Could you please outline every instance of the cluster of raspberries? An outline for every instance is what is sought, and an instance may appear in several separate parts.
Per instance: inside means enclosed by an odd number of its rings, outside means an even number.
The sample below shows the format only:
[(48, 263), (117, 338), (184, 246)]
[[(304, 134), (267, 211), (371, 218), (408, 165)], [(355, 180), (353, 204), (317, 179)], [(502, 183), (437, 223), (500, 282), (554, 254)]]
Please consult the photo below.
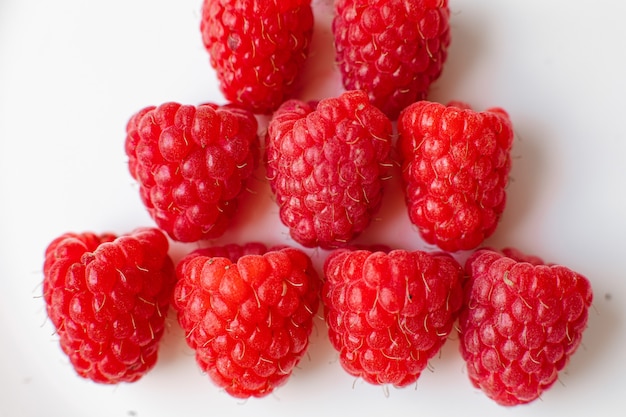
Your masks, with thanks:
[[(137, 381), (154, 366), (168, 311), (172, 306), (200, 368), (232, 397), (263, 397), (286, 382), (307, 349), (316, 314), (324, 315), (330, 340), (345, 371), (372, 384), (402, 387), (413, 384), (456, 327), (460, 337), (460, 350), (471, 382), (497, 403), (508, 406), (532, 402), (551, 386), (580, 344), (593, 296), (589, 280), (576, 272), (509, 248), (501, 251), (481, 246), (495, 230), (505, 208), (514, 133), (508, 113), (499, 107), (476, 112), (463, 102), (437, 103), (426, 100), (429, 87), (442, 73), (450, 42), (449, 1), (336, 0), (332, 26), (337, 65), (346, 90), (341, 95), (307, 103), (296, 98), (301, 71), (308, 58), (314, 23), (311, 0), (267, 1), (205, 0), (202, 8), (201, 35), (228, 105), (187, 105), (171, 102), (144, 108), (131, 117), (126, 128), (125, 150), (130, 174), (138, 182), (140, 198), (157, 226), (139, 228), (127, 234), (67, 233), (53, 240), (45, 252), (43, 294), (49, 316), (58, 333), (61, 345), (79, 376), (110, 384)], [(174, 263), (169, 253), (169, 241), (198, 242), (220, 237), (226, 231), (248, 181), (262, 162), (282, 220), (296, 245), (273, 247), (249, 242), (196, 249)], [(356, 246), (351, 242), (366, 230), (384, 198), (385, 180), (394, 174), (394, 167), (400, 167), (408, 215), (424, 242), (439, 248), (433, 252)], [(299, 246), (329, 250), (320, 272)], [(459, 251), (473, 251), (463, 266), (452, 255)], [(260, 129), (258, 115), (270, 115), (267, 129)]]

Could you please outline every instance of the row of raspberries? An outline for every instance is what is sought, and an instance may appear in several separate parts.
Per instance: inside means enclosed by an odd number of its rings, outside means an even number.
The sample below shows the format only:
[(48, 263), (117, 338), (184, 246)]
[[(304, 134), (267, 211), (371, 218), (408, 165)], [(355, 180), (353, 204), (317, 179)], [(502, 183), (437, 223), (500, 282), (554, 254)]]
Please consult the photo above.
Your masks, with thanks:
[[(291, 97), (297, 92), (297, 80), (308, 57), (314, 24), (311, 0), (267, 1), (204, 0), (199, 30), (228, 105), (205, 104), (194, 106), (171, 103), (144, 108), (132, 117), (127, 126), (126, 150), (131, 174), (139, 183), (141, 198), (158, 226), (174, 240), (188, 243), (223, 236), (262, 152), (271, 188), (280, 208), (280, 217), (294, 241), (304, 246), (332, 249), (347, 245), (365, 230), (381, 205), (384, 180), (391, 176), (394, 163), (401, 165), (409, 216), (425, 241), (449, 252), (474, 249), (493, 233), (505, 207), (513, 132), (507, 112), (498, 108), (475, 113), (463, 102), (453, 102), (446, 106), (425, 101), (430, 85), (441, 75), (450, 41), (448, 0), (418, 1), (383, 0), (367, 1), (335, 0), (332, 28), (337, 64), (347, 91), (340, 96), (307, 103)], [(263, 143), (258, 136), (258, 113), (272, 114)], [(398, 153), (392, 153), (393, 124), (397, 119)]]
[[(131, 176), (138, 182), (140, 197), (157, 227), (138, 228), (127, 235), (68, 233), (53, 240), (45, 251), (43, 293), (48, 314), (58, 334), (62, 348), (78, 374), (99, 383), (136, 382), (155, 365), (168, 311), (172, 307), (200, 366), (217, 385), (236, 398), (263, 397), (285, 383), (307, 350), (316, 315), (324, 316), (330, 342), (346, 372), (372, 384), (402, 387), (413, 384), (456, 328), (470, 381), (498, 403), (507, 406), (532, 402), (551, 386), (580, 344), (593, 296), (589, 281), (580, 274), (509, 248), (499, 251), (482, 246), (495, 231), (505, 207), (514, 135), (509, 115), (499, 107), (476, 112), (463, 102), (438, 103), (426, 100), (430, 84), (441, 75), (450, 41), (448, 0), (335, 0), (332, 27), (337, 64), (346, 91), (337, 96), (308, 102), (297, 99), (297, 80), (308, 57), (314, 22), (310, 0), (253, 1), (204, 0), (200, 26), (202, 38), (228, 104), (185, 105), (173, 102), (144, 108), (131, 117), (126, 127), (125, 151)], [(330, 250), (320, 274), (304, 251), (293, 246), (267, 247), (260, 242), (194, 249), (175, 264), (169, 253), (169, 241), (196, 242), (223, 237), (253, 174), (262, 162), (283, 223), (298, 246)], [(352, 242), (366, 230), (382, 204), (385, 181), (399, 168), (409, 217), (424, 241), (439, 248), (432, 252), (354, 246)], [(460, 251), (473, 251), (463, 266), (451, 254)], [(257, 115), (271, 116), (263, 135)]]
[[(280, 217), (294, 241), (306, 247), (333, 249), (348, 245), (367, 228), (382, 203), (385, 179), (390, 177), (394, 163), (401, 165), (409, 216), (425, 241), (450, 252), (475, 249), (494, 232), (504, 210), (510, 169), (513, 129), (507, 113), (498, 107), (478, 113), (459, 101), (446, 105), (422, 100), (403, 109), (398, 122), (397, 158), (392, 156), (393, 131), (391, 122), (359, 89), (317, 102), (287, 100), (274, 112), (268, 126), (263, 154), (270, 186), (279, 207)], [(139, 182), (141, 199), (158, 226), (174, 240), (189, 242), (219, 237), (226, 231), (242, 194), (260, 159), (260, 140), (257, 133), (257, 120), (251, 112), (228, 105), (207, 104), (196, 106), (166, 103), (156, 107), (147, 107), (133, 116), (127, 126), (126, 150), (131, 175)]]
[(471, 382), (500, 404), (510, 406), (533, 401), (551, 386), (580, 344), (593, 294), (588, 279), (564, 266), (545, 265), (541, 260), (508, 248), (500, 252), (483, 247), (468, 258), (464, 269), (449, 253), (399, 250), (370, 250), (366, 248), (343, 248), (331, 252), (325, 261), (321, 280), (308, 255), (300, 249), (286, 246), (268, 248), (260, 243), (195, 249), (174, 265), (167, 253), (167, 237), (157, 228), (142, 228), (124, 236), (84, 234), (66, 234), (54, 240), (46, 251), (44, 290), (47, 311), (59, 335), (61, 346), (79, 375), (101, 383), (133, 382), (144, 376), (155, 364), (169, 306), (173, 306), (189, 347), (194, 350), (197, 363), (215, 384), (235, 398), (263, 397), (285, 383), (307, 350), (321, 300), (330, 341), (345, 371), (372, 384), (402, 387), (415, 383), (431, 359), (438, 353), (457, 323), (461, 350)]
[[(336, 61), (346, 90), (362, 90), (367, 92), (371, 101), (394, 121), (401, 110), (413, 102), (425, 99), (431, 84), (441, 76), (450, 42), (449, 11), (448, 0), (405, 1), (401, 0), (335, 0), (334, 5), (335, 16), (332, 23)], [(256, 113), (271, 113), (297, 92), (299, 76), (308, 57), (314, 29), (313, 9), (309, 0), (253, 1), (221, 0), (205, 0), (202, 7), (201, 28), (202, 40), (210, 56), (210, 61), (217, 73), (221, 89), (228, 100)]]

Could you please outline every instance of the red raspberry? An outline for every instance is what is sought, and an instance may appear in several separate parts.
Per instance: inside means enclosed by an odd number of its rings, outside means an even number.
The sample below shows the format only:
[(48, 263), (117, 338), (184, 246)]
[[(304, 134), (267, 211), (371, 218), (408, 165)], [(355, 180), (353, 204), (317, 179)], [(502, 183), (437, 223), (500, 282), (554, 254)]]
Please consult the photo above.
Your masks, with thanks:
[(296, 86), (295, 82), (307, 58), (312, 37), (314, 18), (309, 0), (242, 1), (238, 0), (204, 0), (202, 11), (201, 26), (202, 39), (209, 54), (211, 64), (216, 70), (221, 88), (227, 99), (255, 112), (268, 113), (275, 109), (293, 93)]
[(60, 345), (79, 375), (100, 383), (112, 384), (137, 381), (156, 364), (158, 345), (164, 331), (164, 324), (175, 281), (174, 266), (168, 254), (168, 242), (166, 237), (159, 229), (141, 228), (125, 236), (67, 233), (57, 238), (50, 243), (45, 252), (43, 291), (47, 312), (60, 338)]
[(417, 251), (392, 250), (388, 254), (363, 250), (350, 251), (341, 249), (331, 254), (327, 259), (324, 266), (325, 278), (322, 293), (330, 341), (339, 354), (340, 363), (349, 374), (362, 378), (372, 384), (391, 384), (399, 388), (415, 382), (429, 361), (440, 349), (447, 339), (462, 303), (462, 267), (449, 254)]
[(183, 259), (177, 266), (178, 282), (175, 289), (174, 304), (181, 327), (185, 330), (187, 343), (194, 350), (199, 367), (206, 372), (214, 382), (232, 396), (242, 398), (265, 396), (287, 381), (293, 370), (306, 351), (313, 325), (313, 319), (319, 304), (319, 279), (308, 256), (302, 251), (292, 248), (285, 248), (260, 255), (243, 255), (236, 262), (220, 257), (210, 257), (191, 253), (189, 259)]
[(257, 121), (252, 113), (231, 107), (206, 104), (197, 107), (175, 103), (166, 103), (156, 107), (148, 107), (133, 115), (127, 125), (126, 149), (130, 174), (139, 182), (141, 199), (158, 226), (176, 241), (189, 242), (218, 237), (223, 234), (237, 208), (237, 200), (258, 163), (258, 148)]
[(510, 153), (514, 137), (511, 123), (506, 112), (499, 108), (491, 108), (484, 112), (475, 112), (462, 102), (447, 106), (437, 103), (422, 101), (405, 108), (398, 121), (399, 140), (398, 145), (402, 166), (409, 216), (426, 242), (437, 245), (442, 249), (449, 252), (474, 249), (495, 231), (506, 204), (506, 192), (511, 164)]
[(410, 0), (337, 0), (335, 4), (336, 15), (332, 27), (335, 38), (336, 57), (345, 87), (350, 90), (360, 89), (368, 92), (372, 103), (385, 112), (394, 121), (401, 110), (413, 102), (425, 99), (431, 83), (440, 77), (447, 55), (447, 50), (450, 43), (450, 33), (449, 22), (450, 13), (447, 0), (426, 1)]
[(538, 257), (529, 258), (533, 263), (525, 262), (527, 258), (518, 251), (502, 251), (513, 256), (486, 249), (475, 252), (466, 262), (466, 271), (469, 277), (466, 287), (466, 300), (459, 320), (460, 348), (463, 357), (467, 363), (468, 374), (474, 386), (481, 389), (491, 398), (501, 405), (511, 406), (530, 402), (536, 399), (557, 380), (557, 373), (563, 369), (580, 344), (588, 317), (588, 309), (592, 301), (592, 291), (589, 281), (581, 275), (565, 267), (557, 265), (543, 265)]
[(344, 246), (367, 228), (381, 204), (383, 184), (390, 161), (389, 156), (391, 145), (392, 126), (387, 117), (369, 102), (366, 93), (359, 91), (343, 93), (339, 98), (327, 98), (317, 104), (291, 100), (283, 104), (275, 113), (269, 125), (266, 143), (267, 175), (279, 206), (281, 220), (289, 228), (292, 239), (307, 247), (334, 248)]

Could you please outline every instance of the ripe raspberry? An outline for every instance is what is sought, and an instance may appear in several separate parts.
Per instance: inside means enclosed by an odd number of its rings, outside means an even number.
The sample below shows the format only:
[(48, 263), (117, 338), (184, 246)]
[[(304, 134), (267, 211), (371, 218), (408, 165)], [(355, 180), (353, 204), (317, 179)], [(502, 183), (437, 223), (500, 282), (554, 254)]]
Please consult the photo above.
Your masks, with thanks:
[(405, 108), (398, 121), (399, 140), (398, 145), (402, 166), (408, 210), (410, 219), (417, 227), (424, 240), (449, 252), (474, 249), (495, 231), (504, 209), (511, 162), (510, 152), (514, 137), (511, 123), (506, 112), (499, 108), (491, 108), (484, 112), (474, 112), (465, 104), (457, 102), (447, 106), (437, 103), (422, 101)]
[(125, 145), (130, 174), (139, 182), (141, 199), (160, 228), (168, 233), (171, 238), (178, 241), (189, 242), (218, 237), (224, 233), (237, 208), (237, 200), (258, 163), (258, 150), (257, 119), (249, 112), (228, 106), (205, 104), (197, 107), (169, 102), (156, 107), (148, 107), (131, 116), (126, 129), (127, 133)]
[(168, 254), (168, 242), (166, 237), (159, 229), (141, 228), (125, 236), (117, 237), (111, 234), (67, 233), (53, 240), (45, 250), (43, 293), (48, 315), (57, 331), (62, 349), (79, 375), (99, 383), (112, 384), (137, 381), (156, 364), (158, 344), (163, 334), (165, 317), (168, 310), (175, 279), (174, 266)]
[(192, 253), (177, 265), (178, 282), (175, 289), (174, 304), (181, 327), (185, 330), (187, 343), (195, 352), (197, 363), (217, 385), (225, 389), (231, 396), (242, 398), (265, 396), (287, 381), (293, 370), (306, 351), (313, 325), (313, 319), (319, 304), (319, 279), (308, 256), (301, 251), (293, 248), (285, 248), (275, 251), (271, 250), (262, 255), (243, 255), (235, 262), (226, 258), (205, 256)]
[(468, 374), (474, 386), (483, 390), (486, 395), (502, 405), (511, 406), (530, 402), (536, 399), (557, 380), (557, 373), (563, 369), (580, 344), (593, 296), (589, 280), (565, 267), (556, 265), (543, 265), (538, 257), (527, 258), (518, 251), (506, 250), (502, 253), (485, 249), (476, 252), (467, 260), (466, 269), (469, 279), (466, 285), (466, 296), (464, 306), (459, 320), (460, 350), (467, 363)]
[(314, 18), (309, 0), (242, 1), (238, 0), (204, 0), (202, 11), (201, 26), (202, 40), (210, 56), (211, 65), (216, 69), (221, 88), (227, 99), (254, 112), (269, 113), (275, 109), (293, 93), (296, 86), (295, 82), (307, 58), (312, 37)]
[(328, 98), (316, 103), (309, 103), (293, 100), (284, 103), (275, 113), (269, 124), (266, 145), (267, 174), (278, 205), (282, 222), (289, 227), (292, 239), (307, 247), (335, 248), (343, 246), (365, 230), (380, 207), (383, 189), (383, 184), (390, 161), (391, 135), (392, 131), (391, 122), (375, 107), (370, 104), (366, 94), (360, 91), (343, 93), (339, 98)]
[(351, 251), (341, 249), (332, 253), (327, 259), (324, 266), (325, 278), (322, 293), (330, 341), (339, 354), (340, 363), (347, 372), (372, 384), (391, 384), (399, 388), (415, 382), (429, 361), (441, 348), (450, 332), (462, 303), (462, 267), (449, 254), (417, 251), (394, 250), (388, 253), (361, 250)]
[(346, 90), (360, 89), (368, 92), (372, 103), (380, 108), (393, 120), (397, 118), (400, 111), (413, 102), (425, 99), (431, 83), (440, 77), (447, 55), (447, 50), (450, 43), (450, 33), (449, 22), (450, 13), (447, 0), (427, 1), (409, 0), (339, 0), (335, 2), (336, 15), (332, 27), (335, 38), (336, 57)]

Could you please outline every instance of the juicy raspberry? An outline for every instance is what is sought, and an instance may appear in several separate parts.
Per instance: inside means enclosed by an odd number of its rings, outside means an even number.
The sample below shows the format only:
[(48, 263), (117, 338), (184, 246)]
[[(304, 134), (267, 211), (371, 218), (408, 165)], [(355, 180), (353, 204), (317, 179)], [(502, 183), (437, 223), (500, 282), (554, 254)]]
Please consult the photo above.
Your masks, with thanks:
[(440, 350), (450, 332), (462, 303), (462, 267), (449, 254), (417, 251), (394, 250), (388, 253), (360, 250), (352, 251), (341, 249), (329, 255), (324, 266), (325, 280), (322, 293), (330, 341), (339, 354), (340, 363), (349, 374), (362, 378), (372, 384), (391, 384), (399, 388), (415, 382), (431, 358)]
[(294, 92), (297, 78), (308, 55), (313, 31), (313, 14), (309, 0), (242, 1), (238, 0), (204, 0), (202, 9), (201, 32), (204, 45), (210, 56), (211, 65), (216, 69), (221, 88), (227, 99), (255, 112), (268, 113), (275, 109)]
[(176, 241), (189, 242), (218, 237), (224, 233), (237, 208), (237, 202), (248, 179), (253, 173), (259, 157), (257, 127), (257, 121), (252, 113), (229, 106), (206, 104), (197, 107), (169, 102), (156, 107), (148, 107), (133, 115), (128, 122), (125, 146), (130, 173), (140, 186), (140, 194), (142, 201), (159, 227)]
[(190, 259), (183, 259), (177, 266), (178, 282), (175, 289), (174, 306), (178, 313), (178, 321), (186, 333), (187, 344), (194, 350), (199, 367), (208, 373), (210, 378), (232, 396), (242, 398), (266, 396), (276, 388), (285, 383), (306, 351), (313, 325), (313, 319), (319, 304), (319, 279), (308, 256), (302, 251), (292, 248), (285, 248), (278, 250), (271, 250), (262, 255), (257, 254), (243, 255), (236, 262), (220, 257), (211, 257), (190, 253)]
[(148, 372), (156, 363), (158, 344), (164, 332), (164, 323), (172, 294), (175, 278), (173, 262), (168, 255), (168, 242), (166, 237), (159, 229), (143, 228), (119, 237), (111, 234), (67, 233), (53, 240), (45, 250), (43, 293), (48, 315), (57, 331), (62, 349), (79, 375), (100, 383), (112, 384), (135, 381)]
[(398, 121), (399, 140), (398, 145), (402, 166), (408, 210), (410, 219), (417, 227), (424, 240), (449, 252), (474, 249), (495, 231), (505, 207), (511, 160), (510, 153), (514, 137), (511, 123), (506, 112), (498, 107), (482, 112), (474, 112), (466, 104), (444, 105), (437, 103), (422, 101), (405, 108)]
[(389, 158), (392, 128), (389, 119), (368, 101), (367, 95), (359, 90), (342, 94), (339, 98), (327, 98), (316, 104), (292, 100), (285, 102), (275, 113), (269, 124), (266, 145), (267, 174), (280, 209), (280, 219), (289, 228), (292, 239), (307, 247), (334, 248), (344, 246), (367, 228), (381, 204), (383, 184), (390, 162)]
[(338, 62), (344, 85), (348, 89), (360, 89), (368, 92), (373, 104), (385, 112), (394, 121), (401, 110), (413, 102), (425, 99), (431, 83), (440, 77), (447, 55), (447, 50), (450, 43), (450, 33), (449, 22), (450, 13), (447, 0), (430, 1), (404, 0), (337, 0), (335, 4), (336, 15), (332, 27), (335, 38), (336, 60)]
[[(478, 250), (466, 261), (466, 271), (469, 277), (466, 287), (465, 304), (459, 319), (460, 349), (463, 357), (467, 363), (468, 374), (474, 386), (483, 390), (486, 395), (502, 405), (511, 406), (530, 402), (536, 399), (557, 380), (557, 375), (565, 366), (580, 344), (593, 296), (589, 281), (581, 275), (563, 266), (539, 264), (540, 258), (531, 257), (533, 264), (492, 250)], [(520, 251), (505, 251), (524, 257)]]

